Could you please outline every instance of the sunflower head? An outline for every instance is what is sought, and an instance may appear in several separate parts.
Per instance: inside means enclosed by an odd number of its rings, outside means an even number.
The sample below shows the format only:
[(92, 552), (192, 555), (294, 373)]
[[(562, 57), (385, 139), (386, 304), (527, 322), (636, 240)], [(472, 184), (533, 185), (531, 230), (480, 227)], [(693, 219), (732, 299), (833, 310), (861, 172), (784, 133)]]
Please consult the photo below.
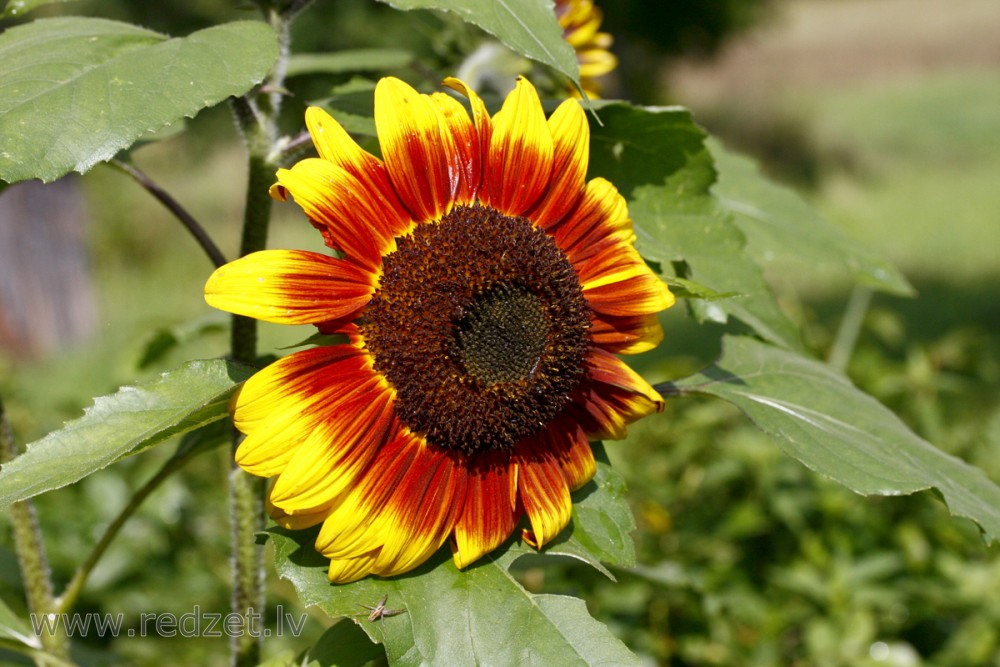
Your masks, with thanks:
[(493, 118), (479, 98), (458, 79), (444, 82), (468, 98), (471, 112), (446, 93), (420, 94), (398, 79), (385, 78), (375, 88), (375, 118), (382, 160), (361, 149), (335, 120), (319, 108), (308, 109), (305, 120), (319, 155), (278, 171), (273, 197), (293, 197), (335, 253), (276, 250), (254, 253), (218, 269), (205, 286), (209, 305), (280, 324), (313, 324), (323, 333), (343, 334), (348, 343), (302, 349), (264, 368), (245, 383), (232, 402), (235, 424), (246, 436), (236, 454), (238, 464), (255, 475), (274, 478), (267, 506), (277, 522), (292, 529), (321, 525), (315, 547), (330, 560), (329, 579), (343, 583), (371, 574), (392, 576), (417, 567), (449, 539), (456, 564), (462, 568), (504, 543), (524, 517), (523, 540), (540, 548), (568, 525), (572, 492), (591, 479), (596, 468), (589, 439), (624, 437), (627, 423), (662, 408), (662, 397), (615, 355), (648, 351), (663, 338), (656, 314), (673, 303), (672, 295), (637, 253), (624, 199), (606, 179), (586, 180), (589, 128), (579, 102), (567, 99), (547, 120), (533, 86), (522, 78)]
[(597, 79), (613, 71), (617, 65), (617, 58), (610, 51), (614, 38), (608, 33), (599, 31), (603, 18), (601, 10), (593, 4), (593, 0), (555, 0), (555, 10), (557, 19), (563, 30), (564, 37), (576, 52), (579, 65), (580, 86), (589, 97), (599, 97), (600, 87)]

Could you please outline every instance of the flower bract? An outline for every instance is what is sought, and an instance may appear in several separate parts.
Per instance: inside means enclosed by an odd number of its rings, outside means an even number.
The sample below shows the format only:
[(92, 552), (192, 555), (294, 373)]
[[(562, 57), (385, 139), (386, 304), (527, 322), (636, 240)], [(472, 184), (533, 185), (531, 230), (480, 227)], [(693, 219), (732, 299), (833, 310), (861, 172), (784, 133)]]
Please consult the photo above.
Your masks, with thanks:
[(657, 316), (674, 298), (634, 249), (634, 233), (623, 196), (604, 178), (587, 179), (589, 127), (578, 101), (566, 100), (547, 119), (533, 86), (522, 78), (492, 118), (475, 92), (455, 78), (444, 83), (467, 98), (472, 114), (453, 94), (420, 94), (398, 79), (385, 78), (375, 88), (375, 119), (382, 158), (367, 153), (324, 110), (309, 108), (305, 120), (319, 156), (278, 171), (273, 197), (296, 200), (333, 253), (268, 249), (219, 267), (206, 284), (206, 300), (217, 308), (271, 322), (311, 325), (346, 342), (297, 351), (262, 369), (242, 386), (232, 403), (235, 424), (246, 436), (236, 453), (237, 464), (254, 475), (274, 478), (267, 505), (277, 523), (292, 529), (321, 525), (314, 547), (330, 560), (329, 579), (345, 583), (371, 574), (389, 576), (412, 570), (449, 540), (456, 566), (464, 568), (508, 540), (523, 518), (522, 539), (538, 548), (553, 539), (571, 521), (571, 493), (596, 473), (590, 439), (623, 438), (628, 423), (662, 408), (662, 397), (616, 355), (649, 351), (663, 338)]

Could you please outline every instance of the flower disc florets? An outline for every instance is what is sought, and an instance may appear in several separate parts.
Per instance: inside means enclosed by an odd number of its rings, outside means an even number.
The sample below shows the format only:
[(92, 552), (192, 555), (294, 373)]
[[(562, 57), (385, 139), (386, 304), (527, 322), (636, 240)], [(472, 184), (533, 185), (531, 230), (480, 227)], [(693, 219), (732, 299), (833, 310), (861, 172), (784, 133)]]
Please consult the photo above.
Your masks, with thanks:
[(509, 449), (522, 438), (539, 432), (567, 403), (581, 376), (587, 351), (590, 314), (573, 267), (553, 239), (524, 218), (504, 216), (488, 206), (457, 206), (438, 223), (423, 225), (397, 242), (397, 249), (385, 258), (378, 289), (366, 309), (361, 330), (377, 371), (383, 373), (396, 391), (397, 412), (404, 423), (436, 445), (468, 454), (489, 449)]

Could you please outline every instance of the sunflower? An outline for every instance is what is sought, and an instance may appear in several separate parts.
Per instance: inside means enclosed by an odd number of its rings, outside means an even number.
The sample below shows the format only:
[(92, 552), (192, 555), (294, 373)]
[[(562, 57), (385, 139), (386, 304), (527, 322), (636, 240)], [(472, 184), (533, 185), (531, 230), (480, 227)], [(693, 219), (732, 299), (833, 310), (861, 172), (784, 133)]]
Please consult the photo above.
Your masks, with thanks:
[(555, 0), (555, 11), (557, 19), (564, 32), (564, 37), (576, 52), (579, 64), (580, 87), (591, 97), (599, 97), (600, 87), (596, 79), (614, 70), (617, 65), (617, 59), (609, 50), (613, 42), (612, 36), (608, 33), (599, 31), (603, 16), (601, 10), (595, 6), (592, 0)]
[(443, 93), (420, 94), (398, 79), (384, 78), (375, 90), (375, 120), (383, 159), (365, 152), (324, 110), (309, 108), (305, 120), (319, 155), (278, 171), (271, 195), (282, 201), (292, 195), (334, 253), (271, 250), (254, 253), (219, 268), (206, 283), (206, 301), (217, 308), (271, 322), (312, 325), (347, 342), (301, 350), (275, 362), (248, 379), (233, 400), (234, 423), (246, 436), (235, 454), (238, 465), (256, 476), (275, 477), (267, 507), (279, 525), (296, 529), (322, 524), (314, 546), (330, 561), (329, 580), (344, 583), (369, 575), (397, 575), (420, 565), (449, 538), (456, 566), (464, 568), (503, 543), (526, 514), (522, 538), (536, 549), (553, 539), (570, 522), (571, 494), (596, 473), (589, 439), (624, 437), (626, 424), (663, 407), (662, 397), (616, 356), (655, 348), (663, 335), (655, 314), (671, 305), (674, 297), (637, 254), (625, 200), (606, 179), (585, 180), (590, 129), (578, 101), (566, 100), (547, 121), (534, 87), (522, 78), (492, 119), (478, 96), (459, 79), (444, 82), (470, 99), (471, 116), (456, 98)]

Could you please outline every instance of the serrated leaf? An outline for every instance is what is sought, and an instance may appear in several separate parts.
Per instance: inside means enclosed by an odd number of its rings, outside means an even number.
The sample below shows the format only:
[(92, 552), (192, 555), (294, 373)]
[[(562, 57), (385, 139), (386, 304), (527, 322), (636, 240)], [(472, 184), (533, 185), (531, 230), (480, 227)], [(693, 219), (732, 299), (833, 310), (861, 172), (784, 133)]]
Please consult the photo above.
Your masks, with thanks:
[(117, 393), (95, 399), (95, 405), (85, 411), (85, 415), (29, 445), (24, 453), (0, 468), (0, 508), (50, 490), (68, 485), (124, 457), (141, 451), (169, 438), (198, 428), (227, 416), (228, 399), (235, 387), (255, 372), (253, 368), (221, 360), (192, 361), (179, 368), (163, 374), (154, 381), (133, 387), (123, 387)]
[(9, 0), (5, 5), (0, 15), (0, 19), (6, 19), (18, 17), (22, 17), (40, 7), (45, 5), (63, 3), (71, 1), (72, 0)]
[(287, 77), (319, 73), (327, 74), (369, 71), (381, 71), (401, 68), (410, 64), (414, 58), (411, 52), (401, 49), (390, 49), (363, 49), (349, 50), (330, 53), (306, 53), (294, 54), (290, 57), (286, 73)]
[(707, 144), (714, 158), (719, 179), (712, 189), (724, 208), (732, 214), (734, 220), (748, 238), (748, 249), (760, 263), (780, 258), (790, 258), (808, 263), (839, 264), (846, 266), (859, 281), (875, 289), (902, 296), (913, 296), (914, 290), (904, 276), (884, 258), (850, 238), (842, 231), (829, 223), (812, 207), (796, 193), (767, 179), (752, 160), (727, 151), (718, 141), (710, 139)]
[(454, 12), (467, 22), (478, 26), (498, 39), (512, 49), (523, 55), (553, 68), (567, 77), (576, 85), (579, 80), (579, 66), (575, 51), (565, 40), (550, 0), (379, 0), (401, 10), (432, 9)]
[(703, 319), (724, 319), (730, 315), (743, 321), (768, 340), (792, 348), (802, 348), (797, 329), (779, 307), (757, 264), (747, 255), (745, 238), (710, 192), (716, 177), (711, 155), (705, 146), (705, 133), (694, 124), (688, 111), (677, 107), (643, 108), (614, 102), (600, 108), (599, 115), (602, 125), (591, 122), (592, 145), (589, 175), (606, 177), (629, 199), (629, 211), (635, 223), (637, 237), (636, 246), (643, 256), (664, 265), (683, 260), (691, 270), (690, 278), (720, 294), (739, 294), (695, 310)]
[(748, 338), (726, 337), (722, 357), (706, 370), (671, 385), (684, 392), (717, 396), (739, 407), (757, 426), (773, 437), (783, 450), (817, 472), (831, 478), (860, 494), (901, 495), (932, 488), (939, 490), (952, 513), (976, 521), (990, 540), (1000, 539), (1000, 487), (977, 468), (943, 452), (913, 433), (896, 415), (826, 365)]
[(274, 32), (263, 22), (242, 21), (209, 28), (182, 38), (173, 38), (129, 24), (95, 18), (67, 17), (36, 20), (0, 33), (0, 77), (5, 91), (0, 100), (0, 136), (5, 137), (0, 152), (0, 179), (11, 183), (36, 177), (49, 182), (74, 170), (82, 173), (128, 147), (146, 133), (153, 132), (231, 96), (243, 94), (265, 77), (278, 54)]
[[(302, 545), (292, 537), (315, 536), (315, 532), (291, 533), (273, 528), (271, 535), (275, 545), (275, 561), (279, 574), (292, 582), (304, 604), (317, 606), (332, 617), (346, 616), (353, 619), (373, 640), (385, 645), (390, 665), (470, 665), (479, 664), (495, 666), (533, 664), (558, 665), (638, 665), (640, 661), (604, 626), (590, 617), (582, 600), (563, 596), (530, 594), (500, 565), (489, 556), (463, 571), (458, 571), (445, 549), (412, 573), (392, 579), (367, 578), (347, 585), (333, 586), (326, 579), (327, 562), (312, 549), (310, 538)], [(368, 621), (365, 606), (376, 606), (387, 595), (386, 608), (406, 611), (377, 621)]]

